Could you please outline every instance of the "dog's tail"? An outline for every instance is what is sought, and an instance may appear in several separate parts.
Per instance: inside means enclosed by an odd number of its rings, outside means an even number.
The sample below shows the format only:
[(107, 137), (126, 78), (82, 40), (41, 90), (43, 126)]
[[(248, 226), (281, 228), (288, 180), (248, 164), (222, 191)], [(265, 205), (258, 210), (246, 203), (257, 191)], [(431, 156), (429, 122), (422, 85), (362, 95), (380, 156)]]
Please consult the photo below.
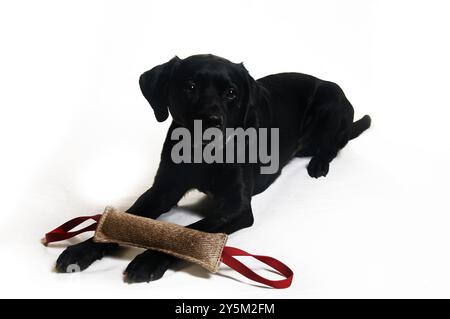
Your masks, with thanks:
[(350, 139), (353, 139), (357, 137), (363, 132), (371, 126), (371, 119), (369, 115), (365, 115), (360, 119), (353, 123), (352, 130), (350, 135)]

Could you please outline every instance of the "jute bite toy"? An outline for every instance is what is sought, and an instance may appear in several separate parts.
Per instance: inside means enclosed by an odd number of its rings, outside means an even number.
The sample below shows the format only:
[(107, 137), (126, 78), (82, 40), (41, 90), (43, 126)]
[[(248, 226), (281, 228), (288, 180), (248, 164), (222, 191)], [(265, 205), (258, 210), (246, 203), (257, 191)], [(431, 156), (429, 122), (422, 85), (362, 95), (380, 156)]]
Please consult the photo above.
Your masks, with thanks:
[[(253, 255), (234, 247), (225, 246), (228, 236), (223, 233), (209, 233), (195, 230), (171, 223), (133, 215), (118, 211), (111, 207), (107, 207), (103, 214), (74, 218), (46, 234), (43, 240), (44, 246), (49, 243), (67, 239), (87, 231), (95, 231), (94, 241), (102, 243), (117, 243), (123, 245), (140, 247), (160, 251), (187, 261), (195, 263), (212, 272), (217, 272), (221, 262), (250, 279), (274, 288), (286, 288), (291, 285), (293, 274), (292, 270), (284, 264), (276, 259), (267, 256)], [(270, 280), (257, 274), (233, 256), (251, 256), (277, 270), (286, 279), (278, 280)], [(77, 226), (90, 219), (96, 222), (77, 231), (71, 231)]]

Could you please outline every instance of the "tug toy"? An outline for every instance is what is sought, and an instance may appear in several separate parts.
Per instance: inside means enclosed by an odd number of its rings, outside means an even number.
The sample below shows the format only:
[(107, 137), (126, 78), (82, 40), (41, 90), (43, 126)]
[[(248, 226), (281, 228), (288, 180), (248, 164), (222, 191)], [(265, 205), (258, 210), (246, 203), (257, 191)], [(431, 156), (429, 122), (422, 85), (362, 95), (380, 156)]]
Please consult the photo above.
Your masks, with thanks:
[[(225, 233), (209, 233), (191, 229), (171, 223), (133, 215), (119, 211), (111, 207), (107, 207), (103, 214), (74, 218), (46, 234), (42, 244), (46, 245), (52, 242), (60, 241), (70, 238), (87, 231), (95, 231), (94, 241), (101, 243), (116, 243), (122, 245), (139, 247), (159, 251), (199, 265), (213, 273), (218, 271), (221, 262), (252, 280), (274, 288), (288, 288), (291, 284), (294, 275), (290, 268), (278, 260), (272, 257), (250, 254), (240, 249), (225, 245), (228, 237)], [(278, 280), (270, 280), (257, 274), (233, 256), (251, 256), (277, 270), (286, 279)], [(77, 231), (71, 231), (77, 226), (90, 219), (96, 222)]]

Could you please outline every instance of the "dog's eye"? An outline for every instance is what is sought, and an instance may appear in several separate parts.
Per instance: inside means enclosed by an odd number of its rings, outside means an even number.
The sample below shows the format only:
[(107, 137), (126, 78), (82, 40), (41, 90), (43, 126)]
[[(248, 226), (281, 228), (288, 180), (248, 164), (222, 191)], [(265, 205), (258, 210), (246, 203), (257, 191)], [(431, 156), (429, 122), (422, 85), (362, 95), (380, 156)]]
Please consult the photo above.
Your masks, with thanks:
[(188, 81), (186, 84), (186, 89), (187, 91), (192, 93), (193, 92), (196, 90), (196, 83), (192, 81)]
[(231, 88), (227, 90), (225, 94), (226, 99), (230, 100), (234, 100), (237, 96), (236, 94), (236, 90), (232, 88)]

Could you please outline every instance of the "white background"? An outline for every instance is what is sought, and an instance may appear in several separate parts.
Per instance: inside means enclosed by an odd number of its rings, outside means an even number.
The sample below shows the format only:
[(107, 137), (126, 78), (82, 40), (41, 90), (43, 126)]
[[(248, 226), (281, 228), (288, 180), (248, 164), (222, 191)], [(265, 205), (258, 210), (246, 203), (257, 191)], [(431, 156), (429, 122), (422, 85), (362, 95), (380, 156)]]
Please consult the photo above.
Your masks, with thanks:
[[(0, 238), (0, 297), (143, 297), (148, 298), (245, 297), (301, 298), (324, 297), (450, 297), (449, 211), (448, 190), (450, 150), (448, 129), (450, 117), (448, 91), (450, 62), (448, 1), (190, 1), (109, 1), (2, 1), (0, 5), (0, 137), (1, 141), (0, 190), (1, 195)], [(137, 79), (142, 72), (177, 55), (183, 58), (195, 53), (213, 53), (245, 64), (255, 78), (282, 71), (304, 72), (339, 83), (356, 109), (356, 118), (370, 113), (374, 127), (348, 145), (332, 163), (329, 176), (318, 180), (309, 178), (306, 171), (307, 159), (297, 159), (285, 168), (281, 178), (266, 191), (253, 199), (254, 226), (232, 235), (228, 243), (252, 252), (274, 256), (288, 264), (295, 272), (294, 285), (284, 291), (253, 286), (238, 274), (222, 266), (218, 275), (209, 275), (196, 265), (168, 271), (162, 280), (146, 284), (124, 284), (121, 274), (127, 263), (140, 251), (131, 249), (98, 262), (81, 274), (58, 274), (51, 271), (55, 261), (68, 242), (45, 248), (38, 242), (45, 232), (75, 216), (100, 212), (108, 203), (124, 210), (151, 184), (157, 167), (162, 143), (170, 121), (157, 124), (150, 107), (140, 93)], [(180, 208), (165, 218), (185, 225), (195, 218)], [(201, 196), (193, 192), (182, 201), (191, 203)]]

